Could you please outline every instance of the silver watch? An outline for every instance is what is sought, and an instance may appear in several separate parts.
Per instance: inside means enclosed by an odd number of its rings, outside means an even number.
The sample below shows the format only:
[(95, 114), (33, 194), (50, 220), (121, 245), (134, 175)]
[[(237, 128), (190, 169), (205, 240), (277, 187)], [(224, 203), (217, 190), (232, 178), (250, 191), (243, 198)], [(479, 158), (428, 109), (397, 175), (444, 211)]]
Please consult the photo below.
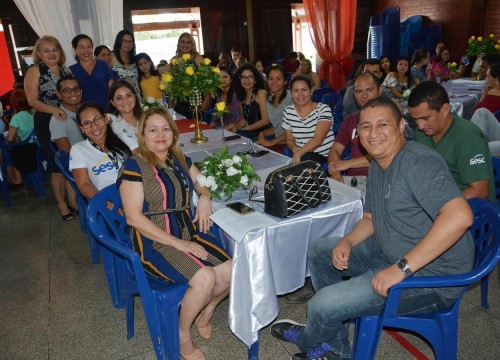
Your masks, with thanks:
[(409, 265), (407, 259), (403, 257), (404, 258), (399, 259), (396, 264), (397, 264), (398, 268), (404, 273), (405, 277), (410, 277), (414, 275), (414, 274), (411, 270)]

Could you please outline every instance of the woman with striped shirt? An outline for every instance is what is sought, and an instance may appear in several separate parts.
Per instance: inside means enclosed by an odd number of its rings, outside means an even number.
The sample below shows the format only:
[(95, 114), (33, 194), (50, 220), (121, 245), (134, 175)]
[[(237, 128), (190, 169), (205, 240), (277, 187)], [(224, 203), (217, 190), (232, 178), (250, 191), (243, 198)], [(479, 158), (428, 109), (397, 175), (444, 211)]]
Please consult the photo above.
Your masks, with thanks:
[(333, 116), (329, 106), (321, 103), (314, 103), (312, 100), (312, 84), (309, 78), (299, 75), (292, 78), (290, 87), (293, 101), (293, 105), (287, 106), (284, 111), (283, 116), (283, 122), (282, 126), (285, 132), (287, 146), (293, 153), (293, 161), (298, 162), (306, 160), (312, 160), (322, 163), (326, 163), (328, 154), (334, 140), (334, 135), (332, 130)]

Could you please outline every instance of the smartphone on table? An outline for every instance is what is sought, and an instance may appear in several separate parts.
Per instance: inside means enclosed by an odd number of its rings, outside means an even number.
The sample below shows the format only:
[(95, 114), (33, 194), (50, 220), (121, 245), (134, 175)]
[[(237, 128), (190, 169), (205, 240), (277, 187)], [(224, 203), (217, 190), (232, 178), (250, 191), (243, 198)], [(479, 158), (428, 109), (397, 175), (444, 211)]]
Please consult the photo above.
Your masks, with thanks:
[(249, 214), (255, 212), (255, 210), (249, 206), (241, 202), (236, 202), (232, 203), (226, 204), (226, 208), (227, 207), (243, 215)]

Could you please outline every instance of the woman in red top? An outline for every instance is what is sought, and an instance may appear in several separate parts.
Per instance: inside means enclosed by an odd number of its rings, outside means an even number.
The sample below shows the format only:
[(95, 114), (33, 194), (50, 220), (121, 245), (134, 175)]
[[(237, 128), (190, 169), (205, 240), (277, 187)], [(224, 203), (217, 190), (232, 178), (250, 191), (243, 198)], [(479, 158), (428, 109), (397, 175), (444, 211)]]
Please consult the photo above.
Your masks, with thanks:
[(493, 114), (500, 110), (500, 63), (496, 63), (491, 65), (486, 75), (486, 85), (480, 100), (475, 109), (484, 108), (490, 110)]

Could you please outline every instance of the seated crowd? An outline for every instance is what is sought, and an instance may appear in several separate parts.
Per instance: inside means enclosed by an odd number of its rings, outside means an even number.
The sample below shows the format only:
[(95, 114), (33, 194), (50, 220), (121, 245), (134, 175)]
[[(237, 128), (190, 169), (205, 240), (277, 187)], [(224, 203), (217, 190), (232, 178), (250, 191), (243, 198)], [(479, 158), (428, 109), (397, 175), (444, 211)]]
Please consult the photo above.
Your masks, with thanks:
[[(376, 181), (369, 183), (364, 216), (348, 237), (325, 239), (309, 252), (312, 268), (312, 285), (318, 294), (311, 300), (308, 321), (304, 327), (281, 322), (273, 327), (273, 336), (296, 343), (303, 352), (293, 358), (306, 358), (311, 350), (323, 346), (325, 354), (345, 358), (350, 355), (350, 347), (342, 321), (359, 313), (345, 311), (352, 299), (339, 299), (333, 294), (342, 283), (339, 274), (364, 278), (358, 286), (364, 293), (356, 301), (373, 302), (367, 314), (380, 312), (380, 298), (386, 295), (389, 286), (402, 280), (404, 274), (392, 265), (397, 259), (406, 259), (413, 272), (446, 274), (460, 272), (471, 265), (471, 242), (466, 232), (471, 216), (464, 198), (481, 197), (496, 202), (491, 154), (500, 154), (500, 125), (493, 114), (500, 110), (500, 60), (498, 54), (484, 55), (478, 64), (477, 77), (487, 82), (471, 122), (451, 112), (449, 95), (440, 82), (463, 77), (467, 66), (463, 56), (457, 69), (448, 67), (452, 55), (445, 43), (439, 43), (434, 57), (425, 49), (418, 49), (412, 58), (401, 57), (392, 64), (388, 56), (364, 60), (355, 67), (342, 99), (342, 120), (328, 104), (313, 101), (313, 92), (322, 87), (319, 75), (313, 71), (311, 61), (292, 51), (281, 63), (267, 66), (258, 60), (248, 62), (238, 47), (220, 54), (218, 61), (222, 83), (214, 100), (204, 96), (202, 111), (207, 111), (217, 102), (225, 102), (229, 111), (221, 118), (214, 119), (210, 125), (224, 128), (278, 151), (288, 148), (293, 163), (311, 159), (323, 164), (332, 179), (344, 183), (347, 177), (376, 176)], [(117, 183), (123, 198), (127, 222), (135, 228), (134, 241), (148, 270), (160, 278), (190, 284), (180, 310), (180, 348), (183, 359), (204, 359), (204, 353), (192, 342), (190, 329), (194, 323), (201, 337), (210, 338), (212, 330), (212, 319), (216, 306), (227, 296), (230, 282), (231, 260), (210, 234), (211, 192), (196, 181), (199, 170), (181, 150), (176, 125), (167, 111), (157, 108), (142, 111), (140, 99), (152, 97), (187, 118), (194, 118), (188, 101), (166, 102), (159, 88), (162, 73), (170, 71), (172, 62), (187, 55), (195, 68), (203, 61), (192, 35), (183, 32), (178, 39), (176, 56), (156, 66), (146, 53), (136, 55), (133, 32), (122, 30), (117, 35), (112, 49), (100, 45), (94, 51), (92, 39), (83, 34), (76, 36), (72, 43), (77, 63), (67, 68), (64, 51), (56, 37), (44, 36), (38, 40), (33, 51), (35, 65), (29, 68), (24, 79), (24, 90), (13, 90), (10, 100), (15, 111), (7, 137), (8, 142), (25, 141), (34, 129), (49, 164), (51, 185), (61, 217), (68, 222), (78, 210), (76, 195), (54, 163), (54, 149), (71, 153), (69, 166), (81, 195), (89, 199), (106, 186)], [(409, 236), (407, 252), (397, 244), (394, 226), (384, 221), (382, 198), (377, 183), (395, 180), (395, 194), (403, 203), (416, 209), (414, 216), (424, 221), (427, 226)], [(420, 297), (417, 303), (409, 298), (404, 311), (412, 312), (415, 308), (445, 307), (457, 293), (437, 291)], [(21, 186), (20, 171), (26, 171), (21, 163), (33, 153), (33, 144), (21, 154), (12, 153), (12, 167), (9, 176), (14, 188)], [(454, 261), (463, 258), (458, 265), (445, 271), (433, 263), (434, 259), (450, 258)], [(410, 220), (386, 199), (390, 213), (402, 224)], [(336, 305), (342, 314), (330, 317), (321, 304), (327, 301)], [(406, 99), (408, 116), (413, 121), (414, 135), (410, 136), (401, 104)], [(368, 262), (357, 270), (357, 262), (347, 271), (350, 254)], [(173, 210), (166, 218), (155, 213), (166, 201)], [(452, 233), (435, 222), (437, 217), (457, 226)], [(193, 211), (190, 205), (193, 190), (200, 196), (197, 208)], [(357, 255), (354, 246), (363, 242), (371, 248)], [(370, 257), (374, 252), (383, 256), (385, 260), (378, 264)], [(368, 294), (375, 269), (376, 292)], [(427, 181), (436, 184), (429, 202)], [(431, 251), (424, 255), (418, 242), (427, 243)], [(328, 278), (318, 274), (329, 265)], [(375, 238), (387, 238), (387, 244), (378, 244)], [(335, 122), (341, 124), (337, 134), (332, 129)], [(390, 165), (396, 169), (390, 175), (385, 171)], [(326, 336), (321, 329), (326, 326), (331, 332)], [(441, 236), (428, 235), (434, 229)], [(304, 300), (315, 293), (310, 290)]]

